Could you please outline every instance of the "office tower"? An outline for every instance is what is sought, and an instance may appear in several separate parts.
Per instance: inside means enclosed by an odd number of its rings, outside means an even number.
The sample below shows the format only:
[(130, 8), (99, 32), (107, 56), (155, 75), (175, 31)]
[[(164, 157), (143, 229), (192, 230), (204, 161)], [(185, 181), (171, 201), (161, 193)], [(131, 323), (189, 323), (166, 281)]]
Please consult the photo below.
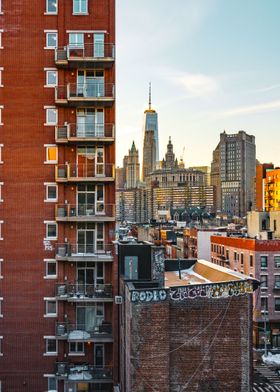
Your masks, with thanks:
[(221, 187), (220, 166), (220, 143), (219, 143), (216, 148), (213, 152), (213, 157), (211, 165), (211, 176), (210, 185), (214, 187), (215, 201), (215, 208), (216, 212), (220, 212), (221, 210)]
[[(149, 107), (144, 113), (144, 141), (146, 132), (151, 131), (155, 132), (153, 134), (155, 149), (155, 156), (153, 164), (153, 169), (155, 169), (156, 165), (159, 160), (159, 145), (158, 124), (158, 116), (157, 112), (153, 109), (152, 110), (151, 97), (151, 84), (150, 82), (149, 89)], [(144, 152), (143, 155), (143, 167), (145, 162), (144, 159)]]
[(127, 161), (126, 172), (126, 188), (130, 189), (132, 188), (136, 188), (139, 182), (140, 178), (140, 171), (139, 156), (138, 149), (137, 151), (135, 145), (134, 141), (133, 141), (131, 149), (130, 148)]
[(113, 367), (115, 358), (113, 341), (114, 315), (112, 289), (114, 272), (111, 241), (114, 237), (115, 219), (114, 207), (115, 201), (114, 171), (115, 153), (114, 133), (115, 113), (115, 0), (42, 0), (30, 1), (10, 0), (2, 2), (0, 35), (1, 41), (0, 134), (1, 156), (0, 173), (1, 191), (0, 214), (0, 256), (2, 267), (0, 287), (1, 311), (0, 325), (1, 333), (0, 378), (3, 391), (18, 392), (59, 391), (70, 392), (113, 391)]
[(144, 182), (146, 178), (155, 168), (156, 164), (156, 149), (154, 136), (154, 132), (153, 130), (152, 130), (145, 131), (144, 139), (143, 152), (142, 178)]
[(243, 131), (240, 131), (236, 134), (226, 134), (226, 132), (220, 134), (220, 141), (214, 153), (214, 158), (212, 164), (212, 170), (212, 181), (217, 178), (217, 189), (218, 195), (221, 199), (221, 211), (230, 215), (235, 216), (243, 217), (246, 213), (252, 209), (253, 197), (253, 181), (256, 171), (256, 154), (255, 137), (247, 134)]

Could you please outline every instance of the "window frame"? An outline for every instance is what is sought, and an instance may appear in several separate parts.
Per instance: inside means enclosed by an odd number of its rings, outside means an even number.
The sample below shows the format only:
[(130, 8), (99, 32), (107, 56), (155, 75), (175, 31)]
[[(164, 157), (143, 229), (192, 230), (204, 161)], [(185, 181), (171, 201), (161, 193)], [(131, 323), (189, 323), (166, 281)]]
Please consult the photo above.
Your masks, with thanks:
[[(57, 356), (58, 354), (58, 342), (55, 336), (44, 336), (45, 344), (45, 351), (44, 355), (47, 356)], [(48, 348), (49, 341), (55, 341), (55, 351), (49, 351)]]
[(4, 49), (4, 47), (2, 45), (2, 38), (3, 40), (2, 33), (5, 31), (2, 29), (0, 29), (0, 49)]
[[(280, 312), (280, 301), (280, 297), (274, 297), (274, 308), (275, 312)], [(277, 309), (276, 308), (276, 300), (279, 300), (279, 304), (278, 307), (279, 305), (279, 310)]]
[[(56, 221), (44, 221), (44, 222), (46, 226), (46, 235), (45, 240), (57, 240), (58, 234), (58, 226)], [(51, 224), (52, 225), (56, 227), (56, 236), (48, 236), (48, 228)]]
[(4, 200), (2, 197), (2, 187), (4, 184), (4, 182), (0, 182), (0, 202), (1, 204)]
[(5, 239), (2, 237), (2, 225), (4, 222), (2, 219), (0, 222), (0, 240), (1, 240)]
[[(280, 255), (274, 255), (274, 267), (276, 269), (280, 269)], [(279, 258), (279, 266), (276, 266), (276, 260), (275, 259), (278, 258)]]
[[(74, 341), (73, 342), (69, 342), (68, 353), (69, 356), (84, 356), (85, 354), (85, 347), (84, 342), (80, 342)], [(78, 349), (78, 345), (81, 344), (82, 346), (82, 351), (79, 351)], [(75, 345), (75, 349), (73, 352), (71, 349), (71, 345)]]
[[(50, 318), (54, 317), (53, 318), (57, 317), (58, 313), (58, 303), (55, 297), (54, 298), (50, 298), (50, 297), (48, 298), (44, 298), (45, 304), (45, 313), (44, 317), (46, 318)], [(48, 305), (50, 302), (54, 302), (55, 304), (56, 309), (56, 313), (49, 313), (48, 310)]]
[(1, 318), (5, 317), (3, 316), (2, 307), (3, 301), (3, 297), (0, 297), (0, 318)]
[(0, 87), (4, 87), (3, 82), (2, 84), (3, 80), (3, 75), (4, 67), (0, 67)]
[[(268, 256), (266, 255), (260, 255), (260, 266), (261, 270), (267, 270), (268, 266)], [(266, 266), (262, 266), (262, 258), (266, 258)]]
[[(5, 355), (3, 353), (3, 342), (2, 344), (3, 340), (3, 336), (0, 336), (0, 356), (1, 356)], [(1, 388), (1, 383), (0, 386)]]
[[(88, 0), (73, 0), (72, 13), (74, 15), (88, 15), (89, 13)], [(81, 12), (82, 7), (82, 3), (85, 2), (86, 4), (86, 11)], [(79, 7), (79, 11), (75, 11), (75, 2), (78, 2)]]
[[(45, 265), (45, 274), (44, 279), (57, 279), (58, 275), (58, 265), (56, 260), (54, 259), (44, 259)], [(54, 264), (55, 266), (55, 275), (50, 275), (48, 272), (48, 268), (49, 264)]]
[[(50, 126), (56, 126), (58, 121), (58, 111), (56, 107), (54, 106), (50, 106), (52, 107), (45, 107), (46, 113), (46, 121), (45, 125)], [(55, 113), (55, 121), (49, 121), (49, 115), (50, 111), (54, 111), (52, 112)]]
[[(55, 69), (45, 69), (46, 75), (45, 86), (43, 87), (50, 88), (54, 88), (58, 86), (58, 71)], [(51, 83), (49, 83), (48, 79), (48, 75), (51, 73), (55, 73), (55, 80), (56, 78), (55, 84)]]
[[(44, 146), (46, 149), (46, 158), (44, 163), (47, 164), (57, 164), (58, 160), (58, 149), (57, 145), (44, 145)], [(54, 160), (49, 160), (48, 155), (49, 155), (48, 153), (49, 149), (55, 149), (56, 153), (56, 159)]]
[[(47, 392), (57, 392), (58, 390), (58, 380), (57, 380), (55, 375), (48, 375), (44, 376), (47, 377), (48, 381), (47, 380), (48, 384), (48, 388)], [(55, 383), (55, 389), (51, 388), (53, 386), (51, 385), (50, 384), (50, 379), (53, 379)]]
[[(4, 106), (2, 105), (0, 105), (0, 125), (4, 125), (2, 121), (2, 111), (4, 108)], [(1, 162), (0, 163), (2, 163), (1, 158), (1, 151), (0, 154), (0, 160)], [(0, 150), (2, 145), (3, 147), (3, 145), (2, 143), (0, 146)]]
[[(55, 183), (44, 183), (45, 189), (45, 197), (44, 202), (57, 202), (58, 200), (58, 185)], [(50, 187), (54, 187), (56, 190), (56, 198), (49, 198), (48, 191), (48, 190)], [(0, 195), (1, 197), (1, 193)]]
[[(55, 50), (58, 46), (58, 34), (57, 30), (45, 30), (46, 39), (45, 43), (46, 45), (44, 49), (49, 50)], [(56, 42), (55, 46), (50, 46), (49, 43), (49, 38), (51, 35), (55, 35), (56, 37)]]
[(57, 15), (58, 13), (58, 0), (54, 0), (56, 1), (56, 9), (55, 13), (54, 11), (49, 11), (48, 8), (48, 4), (49, 0), (46, 0), (46, 8), (45, 15)]

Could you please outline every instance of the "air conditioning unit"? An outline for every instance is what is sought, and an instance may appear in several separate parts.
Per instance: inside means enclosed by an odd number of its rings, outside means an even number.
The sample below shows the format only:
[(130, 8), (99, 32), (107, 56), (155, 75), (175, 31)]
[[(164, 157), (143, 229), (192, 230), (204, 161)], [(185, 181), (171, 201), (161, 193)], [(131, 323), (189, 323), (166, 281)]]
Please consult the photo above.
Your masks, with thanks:
[(121, 296), (115, 296), (115, 304), (118, 304), (119, 305), (123, 303), (123, 297)]

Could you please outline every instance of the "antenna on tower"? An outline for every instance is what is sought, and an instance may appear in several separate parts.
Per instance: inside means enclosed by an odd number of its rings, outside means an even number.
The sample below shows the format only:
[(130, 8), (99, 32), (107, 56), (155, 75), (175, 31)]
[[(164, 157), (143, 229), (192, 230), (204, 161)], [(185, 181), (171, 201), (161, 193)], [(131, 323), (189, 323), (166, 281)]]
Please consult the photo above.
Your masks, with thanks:
[(151, 110), (151, 81), (149, 84), (149, 110)]

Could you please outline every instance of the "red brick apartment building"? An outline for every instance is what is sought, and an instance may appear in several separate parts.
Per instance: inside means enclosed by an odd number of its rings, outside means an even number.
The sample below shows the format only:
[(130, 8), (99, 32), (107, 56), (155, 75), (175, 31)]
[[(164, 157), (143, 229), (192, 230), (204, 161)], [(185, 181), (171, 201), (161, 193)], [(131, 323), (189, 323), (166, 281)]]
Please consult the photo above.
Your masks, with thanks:
[(280, 240), (260, 240), (248, 238), (211, 236), (211, 261), (216, 264), (224, 266), (255, 278), (261, 282), (260, 287), (254, 292), (254, 345), (260, 347), (264, 347), (264, 329), (266, 325), (268, 340), (268, 344), (269, 348), (280, 350)]
[(3, 392), (35, 392), (44, 391), (73, 392), (112, 391), (115, 377), (114, 326), (113, 296), (115, 276), (111, 241), (114, 235), (115, 205), (114, 167), (115, 157), (115, 0), (0, 0), (0, 258), (1, 264), (0, 297), (0, 379)]

